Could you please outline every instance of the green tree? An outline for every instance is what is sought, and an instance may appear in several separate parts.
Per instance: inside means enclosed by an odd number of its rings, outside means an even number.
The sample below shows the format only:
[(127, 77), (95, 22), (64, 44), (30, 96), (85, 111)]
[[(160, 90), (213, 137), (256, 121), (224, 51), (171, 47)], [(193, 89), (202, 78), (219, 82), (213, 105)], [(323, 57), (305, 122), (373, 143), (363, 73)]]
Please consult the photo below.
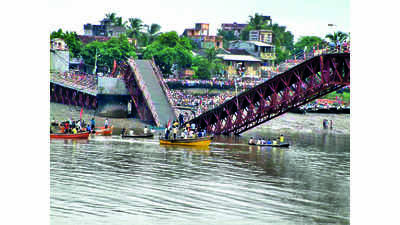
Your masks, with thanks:
[(69, 49), (71, 59), (72, 58), (81, 56), (80, 55), (83, 44), (79, 39), (76, 33), (77, 32), (68, 32), (68, 31), (64, 33), (61, 28), (57, 31), (53, 31), (50, 35), (50, 39), (59, 38), (64, 40), (67, 45)]
[(322, 38), (315, 36), (301, 36), (298, 41), (297, 41), (294, 46), (296, 49), (303, 50), (307, 45), (307, 49), (312, 49), (314, 45), (315, 46), (320, 45), (324, 43), (324, 41)]
[(211, 78), (210, 65), (210, 64), (207, 59), (201, 56), (197, 56), (193, 58), (193, 62), (192, 69), (194, 70), (195, 74), (196, 77), (200, 79), (209, 79)]
[(146, 47), (143, 53), (143, 57), (146, 59), (151, 59), (153, 56), (156, 63), (159, 67), (163, 74), (172, 74), (172, 69), (175, 64), (177, 69), (181, 69), (190, 67), (192, 63), (192, 54), (191, 52), (192, 48), (190, 43), (187, 38), (183, 37), (180, 38), (175, 31), (170, 31), (172, 32), (163, 33), (158, 36), (155, 41)]
[(218, 36), (222, 36), (223, 38), (223, 47), (225, 48), (229, 48), (229, 42), (234, 40), (238, 40), (239, 38), (235, 36), (234, 31), (228, 31), (220, 29), (218, 29), (218, 33), (217, 34)]
[(119, 61), (125, 61), (129, 58), (136, 58), (135, 48), (130, 44), (126, 36), (122, 35), (118, 38), (112, 38), (106, 42), (101, 42), (95, 41), (85, 45), (82, 51), (82, 56), (84, 60), (86, 65), (99, 68), (107, 68), (106, 70), (102, 69), (100, 71), (106, 72), (110, 72), (113, 66), (114, 60)]
[(256, 30), (267, 29), (269, 28), (269, 25), (268, 25), (266, 20), (260, 15), (257, 13), (256, 12), (253, 18), (253, 16), (249, 16), (250, 18), (250, 20), (248, 24), (251, 28)]

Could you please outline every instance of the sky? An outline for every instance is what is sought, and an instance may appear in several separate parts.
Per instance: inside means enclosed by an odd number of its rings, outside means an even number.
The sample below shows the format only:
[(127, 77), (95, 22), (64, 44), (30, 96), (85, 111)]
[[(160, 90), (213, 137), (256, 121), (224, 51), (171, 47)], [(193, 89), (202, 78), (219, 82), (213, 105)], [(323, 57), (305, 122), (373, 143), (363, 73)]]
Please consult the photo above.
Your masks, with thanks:
[[(106, 13), (114, 12), (125, 20), (131, 17), (136, 17), (141, 19), (146, 24), (157, 23), (161, 25), (163, 32), (175, 30), (179, 35), (182, 34), (185, 28), (193, 28), (195, 23), (201, 22), (210, 24), (210, 34), (216, 34), (222, 23), (248, 23), (250, 15), (254, 16), (255, 13), (271, 16), (273, 23), (286, 26), (288, 30), (292, 32), (296, 39), (301, 36), (314, 35), (323, 37), (328, 33), (338, 30), (346, 32), (350, 31), (350, 0), (337, 0), (333, 1), (323, 0), (308, 0), (304, 1), (298, 0), (226, 0), (221, 1), (213, 0), (202, 0), (198, 1), (188, 0), (139, 0), (128, 1), (118, 0), (49, 0), (48, 5), (50, 8), (49, 32), (62, 28), (64, 30), (75, 31), (79, 34), (83, 34), (83, 25), (87, 23), (98, 24), (101, 19), (103, 19)], [(336, 26), (330, 28), (327, 24), (335, 24)]]

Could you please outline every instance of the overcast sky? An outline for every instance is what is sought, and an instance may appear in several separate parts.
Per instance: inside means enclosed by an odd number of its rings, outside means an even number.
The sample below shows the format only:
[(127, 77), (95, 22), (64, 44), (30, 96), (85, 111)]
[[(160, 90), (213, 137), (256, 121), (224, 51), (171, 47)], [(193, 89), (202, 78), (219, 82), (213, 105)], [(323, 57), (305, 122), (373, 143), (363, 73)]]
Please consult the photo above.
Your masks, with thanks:
[[(106, 13), (114, 12), (125, 20), (131, 17), (136, 17), (141, 19), (146, 24), (157, 23), (161, 25), (163, 32), (168, 31), (175, 30), (178, 34), (182, 34), (185, 28), (192, 28), (196, 22), (210, 23), (210, 33), (215, 34), (222, 23), (247, 23), (250, 15), (257, 13), (271, 16), (273, 23), (284, 25), (294, 34), (295, 38), (306, 35), (314, 35), (322, 37), (336, 29), (346, 32), (350, 32), (350, 2), (347, 0), (337, 0), (333, 1), (323, 0), (231, 0), (200, 0), (196, 1), (190, 0), (183, 1), (177, 0), (132, 0), (128, 1), (118, 0), (49, 0), (50, 13), (49, 26), (49, 32), (62, 28), (64, 30), (75, 31), (79, 34), (83, 34), (83, 25), (87, 23), (98, 24), (100, 20), (104, 17)], [(335, 24), (337, 27), (328, 27), (328, 24)]]

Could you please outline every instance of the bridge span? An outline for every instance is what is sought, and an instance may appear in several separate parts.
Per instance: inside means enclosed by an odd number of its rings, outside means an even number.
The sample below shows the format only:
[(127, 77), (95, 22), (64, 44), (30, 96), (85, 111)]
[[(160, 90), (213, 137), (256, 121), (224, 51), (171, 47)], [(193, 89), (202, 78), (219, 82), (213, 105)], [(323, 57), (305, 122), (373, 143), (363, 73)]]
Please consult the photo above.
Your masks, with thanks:
[(294, 108), (298, 107), (320, 97), (350, 84), (350, 53), (336, 53), (334, 54), (325, 54), (314, 57), (295, 66), (288, 70), (249, 90), (243, 92), (213, 109), (208, 111), (189, 121), (186, 123), (194, 123), (199, 129), (206, 129), (208, 133), (219, 134), (233, 134), (237, 135), (279, 116)]

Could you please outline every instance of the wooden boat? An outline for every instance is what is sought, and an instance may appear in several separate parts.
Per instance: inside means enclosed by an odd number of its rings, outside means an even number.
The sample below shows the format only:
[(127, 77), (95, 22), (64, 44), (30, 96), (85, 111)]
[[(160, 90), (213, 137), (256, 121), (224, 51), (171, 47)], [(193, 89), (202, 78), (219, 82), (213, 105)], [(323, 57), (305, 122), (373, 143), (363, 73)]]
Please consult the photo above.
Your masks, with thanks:
[(148, 133), (150, 134), (146, 134), (130, 135), (125, 135), (121, 134), (121, 137), (124, 138), (151, 138), (155, 135), (152, 133)]
[(256, 146), (262, 146), (277, 147), (289, 147), (289, 143), (280, 143), (275, 145), (273, 144), (250, 144), (250, 143), (247, 145)]
[(168, 140), (161, 137), (160, 138), (160, 144), (163, 145), (173, 145), (192, 146), (209, 146), (210, 142), (211, 144), (212, 137), (210, 136), (206, 137), (195, 138), (181, 139), (168, 139)]
[(53, 139), (88, 139), (89, 135), (89, 132), (81, 132), (83, 133), (72, 134), (56, 133), (50, 134), (50, 138)]
[(95, 134), (98, 135), (102, 135), (104, 136), (108, 135), (112, 135), (113, 127), (114, 126), (111, 126), (106, 129), (105, 127), (96, 127), (95, 130)]

